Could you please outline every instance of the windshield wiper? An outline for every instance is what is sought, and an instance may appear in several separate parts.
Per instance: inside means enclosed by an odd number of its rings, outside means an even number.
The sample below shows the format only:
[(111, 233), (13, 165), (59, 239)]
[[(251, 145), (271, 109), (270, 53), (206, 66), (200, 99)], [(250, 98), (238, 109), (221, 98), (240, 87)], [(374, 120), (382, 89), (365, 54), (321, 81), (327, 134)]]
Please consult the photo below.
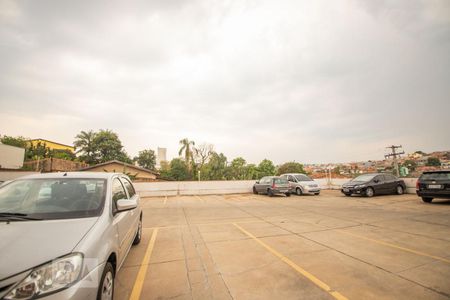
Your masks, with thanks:
[(0, 213), (0, 219), (5, 219), (9, 221), (13, 221), (28, 220), (43, 220), (42, 218), (38, 218), (29, 216), (27, 214), (21, 213), (20, 213), (1, 212)]

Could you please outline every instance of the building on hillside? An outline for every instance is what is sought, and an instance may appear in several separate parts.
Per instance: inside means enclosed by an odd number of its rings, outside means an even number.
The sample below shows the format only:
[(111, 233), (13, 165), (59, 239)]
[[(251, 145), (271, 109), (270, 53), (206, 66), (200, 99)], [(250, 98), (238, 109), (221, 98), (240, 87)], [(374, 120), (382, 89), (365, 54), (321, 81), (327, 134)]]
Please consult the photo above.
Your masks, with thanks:
[(159, 174), (156, 172), (140, 167), (131, 164), (125, 163), (117, 160), (113, 160), (107, 162), (84, 168), (80, 169), (79, 171), (99, 172), (103, 172), (122, 173), (129, 176), (133, 181), (157, 181)]
[(166, 154), (167, 150), (166, 148), (162, 148), (158, 147), (157, 149), (156, 166), (159, 169), (161, 166), (161, 162), (163, 162), (167, 161)]
[(75, 148), (72, 146), (56, 142), (51, 141), (44, 139), (38, 138), (40, 139), (33, 139), (28, 141), (29, 145), (37, 146), (39, 143), (52, 150), (67, 150), (73, 153), (75, 152)]
[(25, 149), (23, 148), (7, 145), (0, 143), (0, 169), (19, 169), (23, 167), (25, 153)]

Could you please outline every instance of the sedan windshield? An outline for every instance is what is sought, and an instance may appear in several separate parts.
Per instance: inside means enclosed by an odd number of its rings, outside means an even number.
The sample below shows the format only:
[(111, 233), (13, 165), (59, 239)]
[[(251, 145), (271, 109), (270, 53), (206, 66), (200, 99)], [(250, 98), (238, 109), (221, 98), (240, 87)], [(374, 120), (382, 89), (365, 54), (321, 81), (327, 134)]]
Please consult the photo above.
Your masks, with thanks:
[(102, 179), (27, 179), (14, 181), (0, 188), (0, 213), (13, 214), (20, 214), (45, 219), (79, 218), (97, 216), (101, 213), (105, 197), (106, 187), (106, 180)]
[(312, 179), (305, 175), (295, 175), (295, 177), (297, 180), (298, 181), (313, 181)]
[(361, 175), (352, 180), (353, 181), (358, 181), (365, 182), (370, 181), (377, 175), (369, 174), (364, 174), (366, 175)]

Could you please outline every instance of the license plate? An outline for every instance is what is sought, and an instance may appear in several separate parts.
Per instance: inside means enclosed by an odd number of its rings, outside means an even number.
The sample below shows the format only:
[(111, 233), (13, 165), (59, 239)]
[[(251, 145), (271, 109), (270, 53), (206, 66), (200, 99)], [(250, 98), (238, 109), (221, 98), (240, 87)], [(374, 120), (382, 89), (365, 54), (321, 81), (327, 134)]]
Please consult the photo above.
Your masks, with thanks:
[(428, 188), (431, 189), (441, 189), (442, 186), (440, 185), (428, 185)]
[(345, 192), (349, 192), (349, 189), (348, 188), (344, 188), (343, 191)]

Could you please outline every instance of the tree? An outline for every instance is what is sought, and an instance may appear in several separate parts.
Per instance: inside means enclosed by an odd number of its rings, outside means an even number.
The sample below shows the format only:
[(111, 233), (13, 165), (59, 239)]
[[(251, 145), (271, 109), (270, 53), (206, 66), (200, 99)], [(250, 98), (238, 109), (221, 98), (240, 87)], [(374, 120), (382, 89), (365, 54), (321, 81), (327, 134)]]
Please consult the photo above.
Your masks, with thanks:
[(242, 180), (246, 179), (246, 161), (242, 157), (238, 157), (234, 159), (233, 160), (230, 165), (227, 169), (227, 179), (232, 180)]
[(190, 179), (190, 175), (187, 163), (183, 160), (178, 158), (174, 158), (170, 163), (170, 169), (168, 173), (168, 179), (176, 180), (179, 181), (186, 180)]
[(405, 160), (405, 163), (404, 161), (403, 166), (407, 167), (410, 171), (415, 171), (416, 167), (417, 167), (417, 163), (413, 160)]
[(440, 159), (436, 157), (429, 157), (427, 160), (427, 161), (426, 165), (429, 166), (440, 166), (441, 164)]
[(53, 149), (55, 150), (50, 150), (50, 156), (53, 158), (63, 159), (66, 160), (70, 160), (72, 161), (76, 159), (76, 158), (75, 154), (71, 151), (66, 149)]
[(211, 157), (207, 163), (203, 165), (203, 166), (200, 171), (201, 171), (201, 175), (203, 179), (210, 180), (224, 180), (227, 167), (227, 160), (226, 156), (222, 153), (219, 154), (215, 152), (211, 153)]
[(80, 154), (79, 159), (91, 165), (98, 162), (96, 150), (94, 144), (94, 140), (96, 133), (91, 130), (89, 131), (82, 131), (75, 137), (74, 146), (76, 150), (75, 154)]
[(278, 169), (277, 174), (279, 175), (287, 173), (301, 173), (306, 174), (306, 173), (303, 168), (303, 165), (299, 163), (295, 162), (288, 162), (279, 166)]
[[(259, 164), (257, 168), (258, 173), (258, 177), (271, 176), (275, 175), (276, 173), (276, 169), (272, 161), (271, 161), (267, 159), (263, 159)], [(251, 179), (256, 179), (254, 178), (248, 178)]]
[(6, 145), (8, 145), (22, 148), (26, 149), (28, 145), (28, 139), (24, 138), (26, 137), (19, 136), (15, 137), (9, 136), (3, 135), (5, 136), (0, 137), (0, 142)]
[(143, 150), (139, 152), (137, 157), (133, 158), (138, 164), (140, 166), (147, 169), (151, 170), (155, 170), (156, 160), (156, 156), (154, 151), (150, 149), (146, 150)]
[(260, 173), (258, 167), (254, 164), (249, 164), (245, 166), (245, 177), (242, 179), (250, 180), (259, 179), (260, 177)]
[(204, 143), (197, 147), (193, 147), (193, 160), (200, 170), (207, 162), (208, 162), (214, 152), (214, 147), (213, 145)]
[(95, 164), (105, 162), (112, 160), (117, 160), (128, 163), (132, 163), (132, 161), (124, 150), (121, 142), (117, 134), (110, 130), (102, 130), (95, 132), (91, 130), (87, 132), (83, 131), (75, 137), (74, 146), (80, 149), (75, 153), (80, 154), (79, 159), (89, 164)]
[(190, 169), (190, 164), (193, 153), (192, 152), (191, 146), (195, 146), (195, 142), (194, 141), (190, 141), (186, 138), (183, 139), (179, 141), (179, 143), (181, 146), (179, 153), (180, 157), (184, 151), (184, 155), (185, 161), (189, 169)]
[(125, 152), (123, 148), (122, 144), (117, 134), (110, 130), (101, 130), (94, 135), (93, 142), (93, 146), (95, 151), (97, 163), (101, 163), (113, 160), (118, 160), (123, 162), (132, 163), (132, 161)]

